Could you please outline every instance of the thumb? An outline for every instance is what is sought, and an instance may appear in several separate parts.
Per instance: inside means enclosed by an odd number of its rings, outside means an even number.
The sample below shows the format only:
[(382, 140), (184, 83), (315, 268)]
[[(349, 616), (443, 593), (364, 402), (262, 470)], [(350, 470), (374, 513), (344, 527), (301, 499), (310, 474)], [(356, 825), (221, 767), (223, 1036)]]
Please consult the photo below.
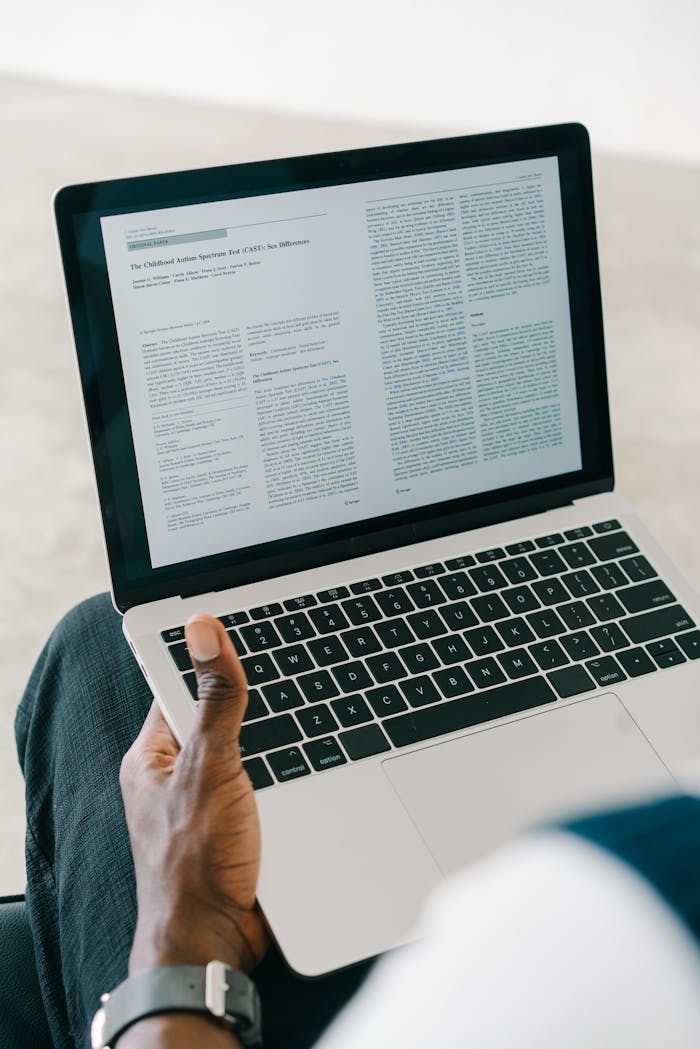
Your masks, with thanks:
[(229, 635), (219, 620), (207, 614), (198, 614), (189, 618), (185, 626), (185, 638), (196, 674), (199, 705), (199, 727), (200, 733), (231, 745), (234, 754), (238, 755), (238, 740), (241, 724), (247, 704), (247, 683), (244, 671)]

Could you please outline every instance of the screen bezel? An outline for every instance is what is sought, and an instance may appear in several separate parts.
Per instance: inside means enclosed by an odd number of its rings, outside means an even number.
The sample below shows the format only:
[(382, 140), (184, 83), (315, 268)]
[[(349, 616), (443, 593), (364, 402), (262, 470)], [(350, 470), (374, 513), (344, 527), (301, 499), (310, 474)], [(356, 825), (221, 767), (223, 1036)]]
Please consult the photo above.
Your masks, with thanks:
[[(115, 605), (123, 612), (134, 605), (177, 595), (184, 596), (224, 589), (539, 512), (612, 489), (614, 484), (589, 138), (581, 124), (567, 124), (266, 161), (64, 187), (55, 197), (55, 214), (99, 496)], [(574, 472), (306, 534), (159, 568), (151, 567), (134, 450), (99, 219), (106, 215), (416, 174), (556, 155), (559, 160), (563, 218), (583, 468)]]

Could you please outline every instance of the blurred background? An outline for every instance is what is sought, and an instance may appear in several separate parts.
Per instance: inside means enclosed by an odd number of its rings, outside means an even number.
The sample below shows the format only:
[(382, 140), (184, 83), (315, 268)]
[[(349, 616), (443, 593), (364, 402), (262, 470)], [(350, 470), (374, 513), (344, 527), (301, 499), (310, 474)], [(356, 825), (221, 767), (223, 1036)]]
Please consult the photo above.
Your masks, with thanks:
[(24, 886), (22, 781), (14, 754), (12, 721), (29, 670), (53, 624), (72, 604), (108, 586), (91, 469), (49, 205), (55, 187), (70, 182), (467, 132), (576, 120), (587, 124), (592, 138), (609, 374), (618, 483), (689, 576), (700, 586), (700, 465), (700, 63), (700, 7), (695, 0), (591, 0), (584, 5), (557, 0), (504, 1), (490, 5), (451, 0), (357, 0), (350, 6), (312, 0), (268, 0), (245, 6), (222, 0), (122, 0), (118, 6), (75, 0), (38, 1), (4, 10), (0, 43), (0, 640), (3, 653), (0, 692), (0, 893), (20, 892)]

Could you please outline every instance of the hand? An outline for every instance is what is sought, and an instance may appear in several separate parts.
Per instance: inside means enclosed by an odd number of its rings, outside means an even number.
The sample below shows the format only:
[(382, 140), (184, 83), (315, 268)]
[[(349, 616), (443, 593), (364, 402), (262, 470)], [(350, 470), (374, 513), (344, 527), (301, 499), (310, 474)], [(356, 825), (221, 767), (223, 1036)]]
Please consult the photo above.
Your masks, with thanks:
[(247, 703), (247, 684), (242, 666), (224, 626), (212, 616), (198, 615), (189, 619), (184, 632), (197, 677), (199, 704), (197, 725), (181, 751), (155, 701), (140, 733), (122, 761), (120, 779), (136, 874), (138, 918), (129, 971), (157, 965), (204, 964), (215, 957), (242, 971), (251, 971), (262, 959), (270, 942), (255, 898), (260, 857), (260, 830), (253, 788), (242, 764), (238, 742), (241, 723)]

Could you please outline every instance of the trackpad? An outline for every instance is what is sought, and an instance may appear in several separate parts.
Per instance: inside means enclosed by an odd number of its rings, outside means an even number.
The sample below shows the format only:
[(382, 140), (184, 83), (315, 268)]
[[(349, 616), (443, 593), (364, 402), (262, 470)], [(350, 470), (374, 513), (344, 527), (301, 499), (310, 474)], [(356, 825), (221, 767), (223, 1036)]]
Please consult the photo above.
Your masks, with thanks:
[(676, 786), (672, 777), (615, 695), (609, 694), (531, 716), (506, 725), (438, 744), (383, 762), (383, 769), (443, 873), (448, 874), (470, 862), (529, 825), (582, 812), (622, 804), (651, 793), (672, 792)]

